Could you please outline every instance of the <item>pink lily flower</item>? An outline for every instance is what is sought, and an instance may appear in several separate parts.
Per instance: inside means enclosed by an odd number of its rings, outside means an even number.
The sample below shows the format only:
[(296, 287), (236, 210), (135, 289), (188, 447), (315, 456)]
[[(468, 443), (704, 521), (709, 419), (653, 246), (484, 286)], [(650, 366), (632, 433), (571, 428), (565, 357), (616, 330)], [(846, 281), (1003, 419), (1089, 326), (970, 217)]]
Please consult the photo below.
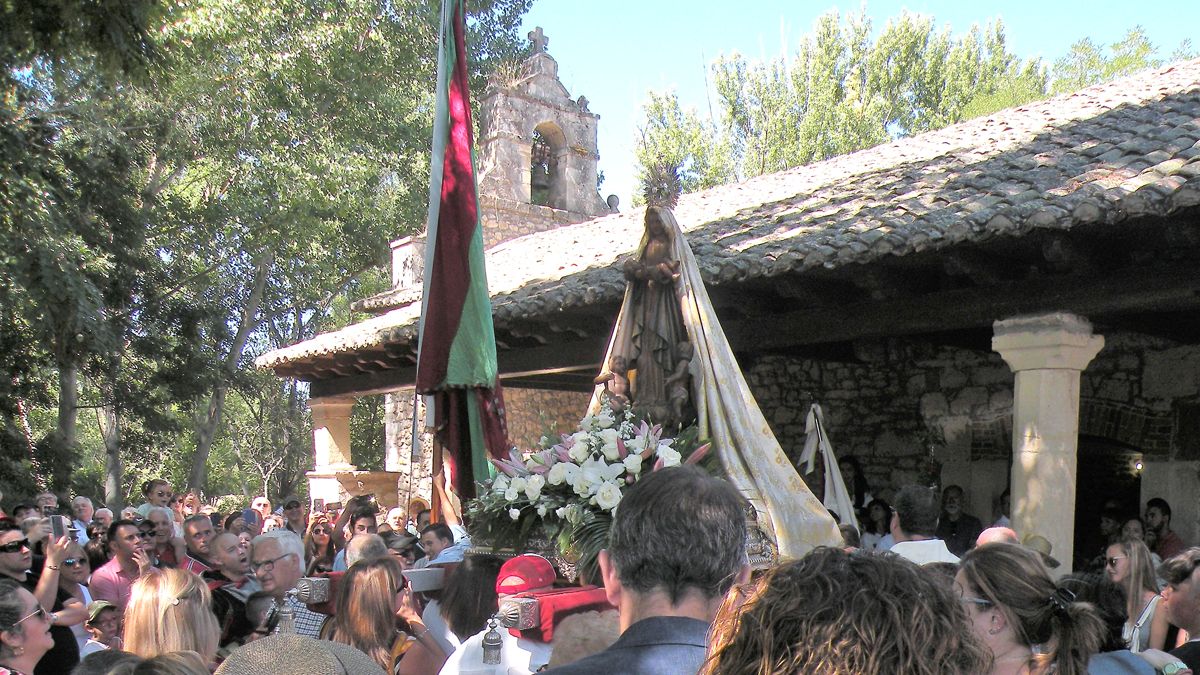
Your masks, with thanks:
[(706, 443), (694, 450), (684, 462), (686, 464), (696, 464), (702, 460), (711, 451), (711, 441), (710, 443)]

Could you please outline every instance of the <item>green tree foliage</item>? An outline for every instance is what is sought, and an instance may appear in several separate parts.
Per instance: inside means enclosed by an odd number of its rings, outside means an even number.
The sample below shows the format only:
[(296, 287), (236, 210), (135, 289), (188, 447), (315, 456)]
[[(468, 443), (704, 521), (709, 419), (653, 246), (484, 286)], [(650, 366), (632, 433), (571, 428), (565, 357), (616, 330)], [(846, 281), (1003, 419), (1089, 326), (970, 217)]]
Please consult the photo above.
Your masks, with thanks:
[(935, 129), (961, 119), (965, 109), (980, 97), (994, 95), (1015, 80), (1035, 90), (1044, 89), (1044, 76), (1034, 64), (1022, 64), (1008, 49), (998, 20), (957, 39), (946, 30), (936, 30), (931, 19), (906, 13), (890, 21), (873, 41), (871, 23), (862, 12), (842, 20), (836, 12), (820, 17), (812, 33), (802, 38), (794, 56), (756, 64), (737, 54), (719, 58), (711, 69), (721, 112), (721, 126), (734, 146), (735, 173), (742, 178), (774, 172), (867, 147), (898, 137)]
[[(842, 18), (835, 12), (822, 16), (790, 57), (754, 63), (737, 53), (718, 58), (711, 66), (713, 92), (717, 103), (715, 120), (682, 108), (674, 93), (652, 93), (644, 108), (638, 174), (644, 182), (647, 168), (662, 158), (681, 167), (686, 192), (806, 164), (1045, 98), (1051, 93), (1070, 91), (1162, 64), (1143, 29), (1136, 27), (1108, 48), (1085, 38), (1074, 44), (1069, 53), (1048, 69), (1040, 60), (1021, 60), (1008, 49), (1002, 23), (998, 19), (958, 37), (935, 27), (932, 19), (906, 13), (890, 20), (876, 36), (864, 11)], [(1193, 57), (1191, 42), (1184, 42), (1170, 55), (1173, 60)]]
[[(1053, 93), (1071, 92), (1091, 85), (1129, 75), (1145, 69), (1161, 66), (1163, 62), (1158, 56), (1158, 51), (1141, 26), (1134, 26), (1121, 40), (1106, 47), (1086, 38), (1073, 43), (1068, 53), (1055, 62), (1051, 87)], [(1184, 40), (1170, 56), (1172, 62), (1196, 57), (1189, 40)]]
[[(268, 456), (285, 456), (268, 479), (272, 490), (296, 491), (311, 460), (304, 387), (252, 371), (252, 355), (314, 335), (352, 317), (332, 310), (347, 297), (378, 291), (370, 270), (386, 260), (388, 240), (423, 227), (438, 27), (437, 3), (194, 0), (180, 3), (102, 2), (9, 3), (0, 8), (0, 56), (5, 88), (0, 131), (0, 303), (0, 348), (5, 369), (0, 382), (0, 458), (8, 468), (0, 482), (6, 496), (33, 492), (33, 485), (65, 489), (74, 468), (77, 487), (95, 494), (103, 478), (110, 501), (135, 494), (141, 479), (162, 475), (179, 488), (189, 483), (214, 493), (259, 491)], [(480, 92), (487, 72), (524, 49), (516, 31), (530, 0), (489, 0), (472, 4), (468, 21), (473, 73)], [(222, 415), (231, 391), (234, 419)]]
[(640, 128), (641, 140), (635, 151), (639, 166), (638, 182), (645, 185), (647, 167), (663, 162), (678, 167), (684, 192), (690, 192), (729, 182), (734, 177), (729, 173), (731, 166), (730, 150), (715, 125), (699, 117), (695, 111), (682, 109), (676, 93), (657, 94), (651, 91), (649, 101), (644, 105), (645, 121)]

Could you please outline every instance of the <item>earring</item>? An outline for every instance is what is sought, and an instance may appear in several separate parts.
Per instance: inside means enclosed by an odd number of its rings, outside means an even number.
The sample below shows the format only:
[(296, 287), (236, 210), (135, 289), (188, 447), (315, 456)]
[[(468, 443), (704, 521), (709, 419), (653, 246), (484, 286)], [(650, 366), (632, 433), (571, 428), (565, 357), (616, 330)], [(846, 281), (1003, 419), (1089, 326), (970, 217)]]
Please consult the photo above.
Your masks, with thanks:
[(14, 654), (19, 657), (19, 656), (23, 655), (24, 651), (25, 651), (23, 646), (17, 646), (13, 648)]
[(996, 627), (992, 628), (988, 630), (988, 635), (995, 635), (999, 633), (1000, 629)]

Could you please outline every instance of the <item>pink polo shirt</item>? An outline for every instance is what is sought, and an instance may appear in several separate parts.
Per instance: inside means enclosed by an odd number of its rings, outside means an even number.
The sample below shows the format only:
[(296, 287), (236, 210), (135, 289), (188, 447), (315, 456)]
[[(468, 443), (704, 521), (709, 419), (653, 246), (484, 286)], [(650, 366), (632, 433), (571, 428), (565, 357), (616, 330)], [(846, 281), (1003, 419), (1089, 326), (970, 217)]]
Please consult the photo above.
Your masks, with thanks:
[(93, 572), (89, 584), (89, 589), (94, 600), (107, 600), (123, 611), (130, 598), (132, 585), (140, 575), (136, 571), (132, 577), (123, 571), (117, 558), (113, 558)]

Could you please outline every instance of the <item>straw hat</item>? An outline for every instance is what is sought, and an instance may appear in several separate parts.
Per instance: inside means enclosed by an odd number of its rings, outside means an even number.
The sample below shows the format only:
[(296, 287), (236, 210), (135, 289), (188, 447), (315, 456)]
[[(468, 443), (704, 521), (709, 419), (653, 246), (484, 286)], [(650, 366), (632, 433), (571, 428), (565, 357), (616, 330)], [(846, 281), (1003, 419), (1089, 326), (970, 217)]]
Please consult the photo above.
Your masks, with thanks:
[(385, 671), (374, 661), (364, 653), (348, 645), (296, 635), (272, 635), (252, 642), (233, 651), (216, 671), (216, 675), (274, 675), (282, 672), (291, 675), (386, 675)]
[(1061, 563), (1051, 556), (1052, 546), (1051, 542), (1043, 536), (1035, 534), (1028, 534), (1024, 539), (1022, 543), (1025, 547), (1030, 549), (1039, 554), (1042, 558), (1045, 565), (1050, 568), (1058, 568)]

